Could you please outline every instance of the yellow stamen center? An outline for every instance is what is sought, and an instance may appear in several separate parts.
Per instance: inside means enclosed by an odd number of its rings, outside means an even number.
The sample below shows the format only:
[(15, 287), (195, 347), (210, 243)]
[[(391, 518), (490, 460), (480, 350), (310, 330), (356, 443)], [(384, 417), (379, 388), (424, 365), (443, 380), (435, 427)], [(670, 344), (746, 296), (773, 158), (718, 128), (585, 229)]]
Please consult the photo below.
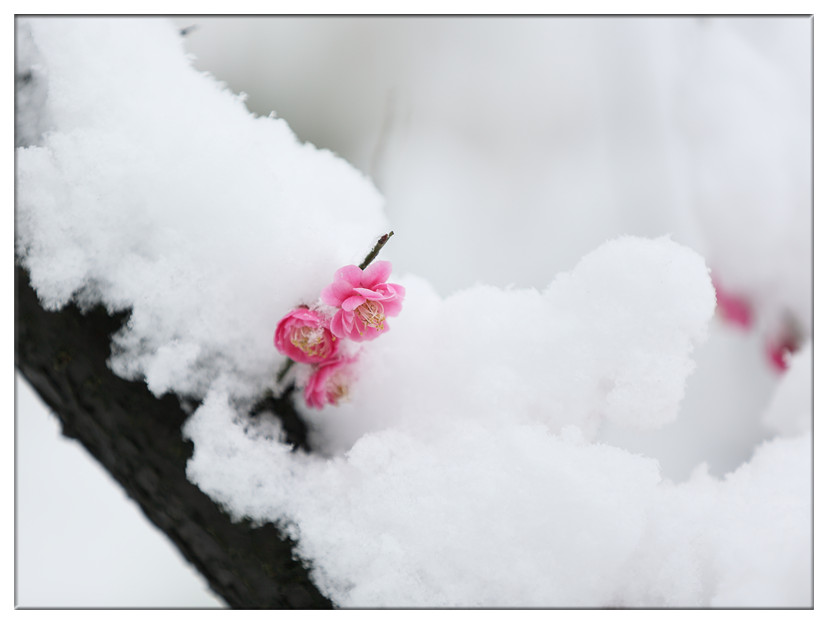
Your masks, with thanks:
[(340, 376), (335, 376), (335, 378), (329, 381), (328, 396), (329, 402), (335, 405), (339, 404), (343, 400), (347, 400), (349, 393), (349, 389), (345, 379)]
[(384, 327), (385, 316), (383, 313), (382, 305), (373, 300), (367, 300), (355, 309), (356, 314), (366, 327), (372, 327), (380, 332)]
[(290, 342), (299, 349), (308, 355), (313, 356), (322, 356), (326, 355), (326, 344), (324, 338), (324, 330), (321, 328), (315, 328), (307, 326), (293, 329), (290, 336)]

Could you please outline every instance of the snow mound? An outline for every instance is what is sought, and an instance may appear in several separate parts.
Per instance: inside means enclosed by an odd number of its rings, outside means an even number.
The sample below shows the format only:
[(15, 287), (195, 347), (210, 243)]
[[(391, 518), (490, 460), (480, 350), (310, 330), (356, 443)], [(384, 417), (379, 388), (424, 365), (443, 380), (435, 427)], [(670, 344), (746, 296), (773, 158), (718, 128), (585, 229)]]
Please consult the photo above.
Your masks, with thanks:
[(34, 143), (17, 151), (17, 252), (45, 306), (56, 309), (72, 301), (131, 311), (128, 323), (115, 338), (111, 366), (118, 375), (144, 379), (151, 391), (203, 399), (182, 432), (195, 444), (187, 476), (236, 517), (278, 522), (295, 539), (321, 590), (340, 606), (736, 606), (809, 604), (810, 550), (808, 435), (768, 443), (751, 462), (722, 481), (699, 472), (685, 485), (661, 480), (657, 461), (593, 441), (603, 421), (636, 428), (657, 428), (676, 418), (696, 345), (703, 339), (716, 302), (707, 267), (700, 255), (667, 239), (614, 239), (584, 257), (571, 272), (558, 275), (544, 291), (475, 286), (443, 299), (418, 275), (394, 276), (407, 290), (405, 305), (391, 332), (365, 347), (350, 404), (304, 414), (313, 427), (314, 455), (291, 452), (273, 418), (247, 419), (250, 404), (271, 387), (282, 360), (271, 344), (276, 321), (295, 304), (313, 302), (339, 266), (359, 261), (377, 236), (390, 228), (371, 183), (335, 155), (298, 142), (283, 120), (249, 115), (241, 99), (190, 67), (173, 27), (161, 20), (47, 19), (20, 21), (21, 65), (31, 68), (33, 82), (45, 88), (36, 123), (20, 134)]

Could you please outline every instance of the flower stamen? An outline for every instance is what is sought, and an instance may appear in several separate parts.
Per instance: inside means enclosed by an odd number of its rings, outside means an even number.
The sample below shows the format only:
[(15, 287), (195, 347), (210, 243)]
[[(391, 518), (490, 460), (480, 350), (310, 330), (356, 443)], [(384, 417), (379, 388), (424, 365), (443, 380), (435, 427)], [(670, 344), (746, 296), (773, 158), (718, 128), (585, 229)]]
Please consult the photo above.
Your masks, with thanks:
[(342, 379), (341, 376), (338, 376), (330, 382), (330, 387), (328, 393), (329, 402), (332, 404), (337, 405), (342, 401), (348, 399), (349, 393), (349, 388), (346, 380)]
[(308, 355), (315, 357), (324, 356), (324, 352), (326, 347), (324, 337), (324, 330), (318, 327), (302, 326), (292, 330), (290, 334), (290, 342), (296, 347)]
[(385, 316), (382, 304), (372, 300), (367, 300), (355, 309), (356, 314), (362, 322), (365, 327), (372, 327), (378, 331), (382, 331), (384, 327)]

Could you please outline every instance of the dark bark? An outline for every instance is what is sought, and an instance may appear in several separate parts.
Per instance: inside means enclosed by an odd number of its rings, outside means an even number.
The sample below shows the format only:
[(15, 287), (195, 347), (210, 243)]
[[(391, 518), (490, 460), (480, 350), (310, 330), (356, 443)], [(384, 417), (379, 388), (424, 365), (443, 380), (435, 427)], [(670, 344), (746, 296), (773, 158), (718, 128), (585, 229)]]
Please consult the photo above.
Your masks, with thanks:
[[(73, 304), (56, 313), (42, 309), (25, 270), (16, 266), (15, 365), (61, 421), (63, 434), (79, 441), (125, 489), (152, 522), (162, 530), (208, 581), (211, 588), (233, 608), (329, 608), (331, 604), (310, 581), (306, 568), (293, 558), (292, 545), (273, 524), (255, 527), (248, 521), (237, 523), (185, 477), (185, 465), (192, 452), (192, 444), (182, 438), (181, 426), (187, 415), (177, 398), (168, 395), (159, 399), (151, 394), (144, 383), (126, 381), (114, 375), (105, 363), (110, 354), (110, 336), (121, 327), (129, 314), (110, 315), (101, 306), (83, 313)], [(288, 399), (269, 402), (268, 409), (282, 410), (287, 422), (296, 420)]]

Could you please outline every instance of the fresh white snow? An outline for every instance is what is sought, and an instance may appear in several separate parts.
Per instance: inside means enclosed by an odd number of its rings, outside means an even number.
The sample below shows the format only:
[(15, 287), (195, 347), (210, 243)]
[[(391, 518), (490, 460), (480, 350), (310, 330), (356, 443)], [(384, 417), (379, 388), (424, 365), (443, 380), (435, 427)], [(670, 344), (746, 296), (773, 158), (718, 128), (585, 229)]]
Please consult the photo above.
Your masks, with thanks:
[[(111, 366), (118, 375), (145, 380), (151, 391), (204, 398), (182, 431), (195, 445), (187, 476), (235, 516), (278, 522), (296, 539), (319, 587), (339, 606), (681, 606), (808, 606), (812, 604), (810, 346), (797, 353), (770, 406), (754, 415), (770, 425), (764, 443), (747, 435), (745, 464), (725, 476), (699, 464), (689, 478), (665, 479), (657, 453), (670, 454), (674, 441), (650, 437), (661, 450), (644, 456), (633, 441), (694, 419), (682, 406), (698, 352), (714, 325), (715, 295), (708, 266), (714, 258), (724, 279), (755, 299), (766, 332), (787, 314), (807, 336), (811, 330), (807, 253), (786, 254), (807, 236), (809, 162), (796, 121), (790, 157), (749, 142), (750, 129), (793, 107), (782, 94), (724, 131), (723, 148), (702, 131), (684, 144), (678, 120), (647, 139), (664, 148), (667, 173), (699, 158), (702, 183), (689, 174), (674, 184), (657, 176), (666, 196), (685, 197), (669, 207), (676, 238), (617, 236), (619, 228), (605, 224), (608, 240), (566, 267), (542, 263), (536, 244), (531, 267), (515, 273), (516, 287), (477, 284), (445, 293), (439, 266), (456, 280), (455, 258), (496, 257), (500, 250), (455, 236), (443, 247), (411, 239), (403, 224), (438, 191), (453, 192), (447, 177), (481, 175), (488, 165), (469, 164), (467, 148), (445, 149), (459, 169), (435, 162), (418, 195), (393, 203), (400, 219), (385, 216), (382, 198), (367, 177), (333, 154), (297, 140), (285, 120), (248, 113), (243, 100), (192, 66), (174, 27), (163, 19), (34, 19), (18, 21), (18, 66), (33, 69), (25, 102), (37, 112), (20, 120), (31, 145), (17, 149), (17, 250), (45, 307), (59, 308), (71, 300), (133, 310), (128, 324), (114, 339)], [(314, 412), (297, 402), (312, 427), (313, 455), (294, 453), (281, 441), (275, 419), (246, 420), (247, 410), (274, 382), (282, 360), (272, 343), (276, 322), (295, 305), (314, 302), (340, 266), (359, 262), (379, 235), (394, 228), (388, 255), (400, 238), (430, 261), (427, 275), (396, 271), (392, 280), (406, 286), (405, 304), (390, 333), (364, 346), (350, 402)], [(719, 57), (756, 70), (748, 76), (763, 89), (776, 80), (734, 34), (715, 27), (692, 42), (702, 53), (692, 66), (703, 77)], [(477, 215), (462, 201), (456, 213), (447, 208), (432, 225), (457, 232), (489, 227), (486, 209)], [(717, 131), (702, 103), (675, 110), (657, 98), (656, 113)], [(757, 170), (784, 169), (762, 189), (755, 175), (731, 175), (746, 154)], [(573, 181), (584, 184), (590, 203), (615, 202), (581, 170)], [(733, 230), (748, 224), (756, 236), (728, 253)], [(609, 145), (635, 151), (618, 118)], [(760, 247), (786, 260), (767, 268), (752, 256)], [(527, 197), (530, 221), (545, 207), (537, 187)], [(792, 195), (799, 203), (789, 219), (779, 217), (779, 204)], [(576, 153), (556, 174), (567, 175), (590, 155)], [(694, 78), (682, 86), (700, 97), (713, 92)], [(738, 108), (753, 101), (739, 90), (726, 104)], [(391, 177), (388, 186), (392, 200), (408, 187)], [(621, 198), (638, 197), (639, 187), (619, 186)], [(423, 157), (412, 149), (411, 167), (422, 167)], [(786, 142), (784, 127), (769, 142)], [(760, 201), (762, 219), (747, 210)], [(599, 165), (614, 176), (612, 158)], [(704, 462), (706, 437), (696, 444)], [(673, 75), (659, 65), (655, 77)]]

